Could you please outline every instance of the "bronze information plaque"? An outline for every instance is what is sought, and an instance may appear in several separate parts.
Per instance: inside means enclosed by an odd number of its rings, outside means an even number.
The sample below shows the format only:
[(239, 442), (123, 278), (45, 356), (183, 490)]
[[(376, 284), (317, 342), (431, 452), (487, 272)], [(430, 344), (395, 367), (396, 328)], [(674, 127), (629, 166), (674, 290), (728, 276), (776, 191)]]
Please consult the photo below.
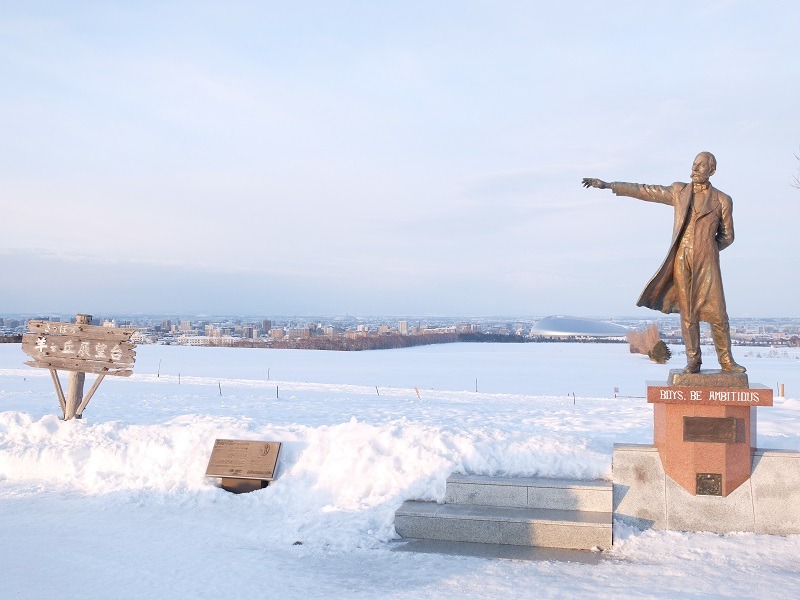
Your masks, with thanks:
[(722, 496), (722, 475), (715, 473), (696, 473), (696, 495), (701, 495)]
[(684, 416), (683, 441), (688, 442), (729, 443), (736, 443), (736, 418), (700, 417), (694, 417)]
[(273, 479), (281, 443), (275, 442), (217, 439), (214, 445), (205, 476), (216, 477), (265, 480), (269, 481)]

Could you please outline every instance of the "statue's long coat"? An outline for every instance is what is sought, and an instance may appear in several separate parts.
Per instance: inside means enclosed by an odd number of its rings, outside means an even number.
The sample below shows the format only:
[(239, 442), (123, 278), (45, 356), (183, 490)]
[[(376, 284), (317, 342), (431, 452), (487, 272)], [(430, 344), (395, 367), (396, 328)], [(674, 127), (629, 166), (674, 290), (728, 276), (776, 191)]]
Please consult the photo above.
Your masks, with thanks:
[[(693, 322), (704, 321), (712, 323), (720, 323), (728, 320), (720, 270), (719, 252), (730, 245), (734, 239), (731, 197), (710, 186), (706, 202), (701, 208), (695, 222), (691, 282), (683, 318)], [(615, 194), (674, 206), (674, 223), (672, 239), (669, 251), (660, 268), (647, 285), (636, 304), (666, 313), (681, 313), (681, 303), (674, 281), (675, 260), (683, 233), (690, 221), (693, 192), (692, 184), (677, 182), (669, 186), (646, 185), (629, 183), (612, 183), (611, 188)]]

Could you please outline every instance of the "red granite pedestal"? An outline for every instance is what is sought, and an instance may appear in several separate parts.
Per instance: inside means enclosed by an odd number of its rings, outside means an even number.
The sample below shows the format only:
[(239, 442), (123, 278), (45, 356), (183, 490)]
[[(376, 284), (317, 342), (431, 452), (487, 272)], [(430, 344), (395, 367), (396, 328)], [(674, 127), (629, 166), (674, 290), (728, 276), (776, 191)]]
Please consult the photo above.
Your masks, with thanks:
[(727, 496), (750, 478), (752, 467), (752, 455), (756, 445), (756, 406), (772, 406), (773, 396), (772, 389), (758, 384), (749, 385), (747, 375), (712, 371), (689, 375), (676, 370), (671, 372), (667, 384), (648, 382), (647, 400), (654, 405), (654, 442), (667, 475), (693, 495)]

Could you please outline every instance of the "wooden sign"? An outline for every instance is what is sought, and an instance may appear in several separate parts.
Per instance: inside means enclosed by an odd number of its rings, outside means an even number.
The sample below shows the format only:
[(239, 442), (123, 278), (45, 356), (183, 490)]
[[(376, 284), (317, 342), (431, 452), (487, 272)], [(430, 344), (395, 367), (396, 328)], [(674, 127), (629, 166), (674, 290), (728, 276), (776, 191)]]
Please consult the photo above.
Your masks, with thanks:
[(205, 476), (269, 481), (273, 479), (281, 443), (273, 442), (217, 439), (214, 445)]
[(131, 376), (135, 357), (135, 344), (129, 341), (135, 330), (70, 323), (39, 321), (30, 321), (28, 325), (32, 333), (23, 334), (22, 347), (23, 351), (34, 360), (24, 363), (34, 367), (119, 376)]
[(75, 335), (84, 337), (118, 341), (128, 341), (135, 331), (135, 328), (123, 328), (100, 326), (78, 323), (71, 323), (55, 322), (36, 320), (30, 320), (28, 323), (28, 328), (30, 332), (52, 335)]
[[(30, 332), (23, 335), (22, 350), (33, 359), (24, 364), (34, 367), (49, 369), (56, 391), (64, 419), (81, 418), (83, 411), (106, 375), (130, 377), (135, 360), (135, 344), (129, 341), (136, 329), (97, 326), (91, 325), (92, 315), (78, 313), (75, 323), (54, 322), (31, 319), (28, 324)], [(96, 373), (97, 377), (85, 397), (83, 392), (86, 373)], [(68, 387), (65, 393), (58, 375), (58, 369), (69, 371)]]

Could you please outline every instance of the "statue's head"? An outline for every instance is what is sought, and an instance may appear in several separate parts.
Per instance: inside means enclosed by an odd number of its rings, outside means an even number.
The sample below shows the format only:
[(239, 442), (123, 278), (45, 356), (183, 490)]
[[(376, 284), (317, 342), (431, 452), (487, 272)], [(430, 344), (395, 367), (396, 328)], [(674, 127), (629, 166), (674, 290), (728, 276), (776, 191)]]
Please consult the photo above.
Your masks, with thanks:
[(705, 151), (699, 153), (694, 160), (692, 167), (691, 177), (692, 183), (706, 183), (716, 170), (716, 158), (709, 152)]

